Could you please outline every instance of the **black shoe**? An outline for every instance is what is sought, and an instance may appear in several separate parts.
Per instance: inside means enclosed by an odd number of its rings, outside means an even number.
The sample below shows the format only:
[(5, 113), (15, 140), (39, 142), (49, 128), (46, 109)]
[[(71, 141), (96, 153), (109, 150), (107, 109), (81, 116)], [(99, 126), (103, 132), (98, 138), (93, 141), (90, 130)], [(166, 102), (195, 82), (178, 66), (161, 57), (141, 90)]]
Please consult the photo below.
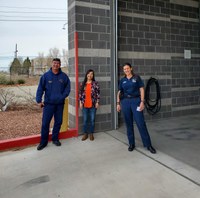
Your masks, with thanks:
[(53, 140), (53, 144), (57, 146), (61, 146), (61, 142), (58, 140), (54, 141)]
[(130, 152), (134, 150), (135, 146), (136, 145), (129, 145), (128, 150), (129, 152), (130, 150)]
[(47, 146), (47, 144), (44, 144), (40, 143), (37, 148), (37, 150), (41, 150)]
[(156, 150), (151, 146), (147, 147), (147, 149), (153, 154), (157, 153), (156, 152)]

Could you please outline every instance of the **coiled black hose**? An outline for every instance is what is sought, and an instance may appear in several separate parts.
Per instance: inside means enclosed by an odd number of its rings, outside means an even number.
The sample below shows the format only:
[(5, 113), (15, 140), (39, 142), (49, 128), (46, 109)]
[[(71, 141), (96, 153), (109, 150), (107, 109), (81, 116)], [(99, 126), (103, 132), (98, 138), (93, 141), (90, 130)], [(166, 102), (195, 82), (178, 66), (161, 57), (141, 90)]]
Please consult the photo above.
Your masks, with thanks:
[[(148, 113), (152, 115), (156, 114), (160, 110), (161, 106), (161, 100), (160, 87), (157, 79), (151, 77), (148, 81), (146, 86), (145, 93), (145, 106), (147, 110)], [(153, 90), (150, 94), (151, 88), (154, 84), (155, 86), (155, 90)]]

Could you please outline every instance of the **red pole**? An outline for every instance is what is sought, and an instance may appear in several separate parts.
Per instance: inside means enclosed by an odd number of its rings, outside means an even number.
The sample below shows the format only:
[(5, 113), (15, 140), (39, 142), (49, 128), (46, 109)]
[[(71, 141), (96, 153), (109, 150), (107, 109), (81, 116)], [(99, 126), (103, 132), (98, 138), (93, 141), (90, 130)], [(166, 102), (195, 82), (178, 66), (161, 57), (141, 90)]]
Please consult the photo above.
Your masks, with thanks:
[(78, 73), (78, 32), (75, 32), (74, 36), (75, 52), (75, 97), (76, 103), (75, 101), (76, 106), (75, 104), (76, 114), (76, 136), (78, 136), (79, 120), (79, 110), (78, 112), (79, 104), (79, 90), (78, 92), (79, 88)]

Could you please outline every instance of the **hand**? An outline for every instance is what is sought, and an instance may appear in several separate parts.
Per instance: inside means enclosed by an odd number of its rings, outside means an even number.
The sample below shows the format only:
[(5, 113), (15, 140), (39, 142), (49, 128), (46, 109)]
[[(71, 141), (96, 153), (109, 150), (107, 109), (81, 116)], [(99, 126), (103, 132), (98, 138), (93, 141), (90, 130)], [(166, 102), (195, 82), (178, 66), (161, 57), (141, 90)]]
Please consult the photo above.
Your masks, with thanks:
[(96, 110), (99, 106), (99, 103), (96, 103), (95, 106)]
[(121, 111), (121, 107), (120, 104), (117, 104), (117, 111), (120, 112)]
[(44, 107), (44, 103), (42, 102), (37, 104), (42, 108)]
[(83, 108), (83, 104), (81, 103), (79, 105), (81, 110)]
[(140, 102), (140, 106), (138, 107), (140, 107), (140, 111), (143, 111), (145, 107), (144, 102)]

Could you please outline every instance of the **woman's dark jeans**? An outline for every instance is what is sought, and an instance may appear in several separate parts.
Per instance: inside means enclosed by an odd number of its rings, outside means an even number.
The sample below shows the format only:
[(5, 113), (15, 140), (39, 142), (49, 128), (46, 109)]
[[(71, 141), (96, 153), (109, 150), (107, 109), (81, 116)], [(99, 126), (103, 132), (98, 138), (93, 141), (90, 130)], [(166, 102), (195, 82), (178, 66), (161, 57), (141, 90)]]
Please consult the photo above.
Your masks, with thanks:
[(88, 108), (84, 108), (84, 106), (82, 110), (83, 116), (83, 132), (86, 133), (92, 133), (94, 132), (95, 122), (96, 108), (94, 107)]

